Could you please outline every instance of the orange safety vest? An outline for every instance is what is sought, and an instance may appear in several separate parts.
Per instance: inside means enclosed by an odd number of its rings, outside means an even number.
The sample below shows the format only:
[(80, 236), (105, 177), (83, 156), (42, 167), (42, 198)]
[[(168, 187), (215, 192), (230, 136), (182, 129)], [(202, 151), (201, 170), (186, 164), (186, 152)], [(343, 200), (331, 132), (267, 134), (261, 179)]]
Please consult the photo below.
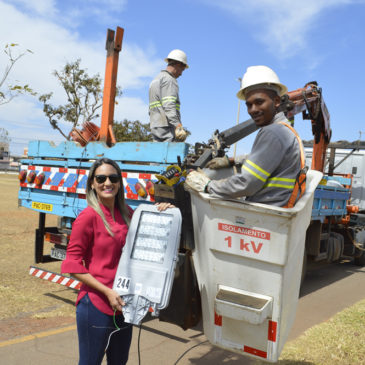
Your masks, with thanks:
[[(304, 194), (306, 187), (306, 173), (308, 169), (305, 165), (305, 158), (303, 146), (301, 142), (301, 140), (299, 136), (293, 127), (288, 124), (284, 122), (278, 122), (283, 125), (284, 125), (290, 129), (293, 132), (297, 139), (300, 147), (300, 151), (301, 169), (297, 175), (295, 185), (292, 193), (289, 199), (287, 204), (283, 207), (286, 208), (290, 208), (294, 207), (296, 200), (302, 198), (300, 197)], [(298, 195), (299, 192), (299, 197)]]

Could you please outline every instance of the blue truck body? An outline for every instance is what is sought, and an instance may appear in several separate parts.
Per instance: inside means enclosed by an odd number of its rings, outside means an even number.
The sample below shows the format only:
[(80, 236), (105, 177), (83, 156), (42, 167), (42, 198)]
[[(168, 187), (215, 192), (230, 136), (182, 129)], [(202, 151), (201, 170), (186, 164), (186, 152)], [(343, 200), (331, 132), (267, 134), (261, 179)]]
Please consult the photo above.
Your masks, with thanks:
[[(117, 161), (122, 171), (126, 172), (125, 183), (125, 196), (127, 203), (134, 209), (143, 202), (152, 201), (136, 195), (135, 184), (139, 181), (143, 183), (148, 180), (157, 181), (154, 175), (163, 173), (169, 165), (177, 164), (178, 160), (183, 161), (188, 153), (189, 145), (185, 143), (126, 142), (118, 143), (111, 148), (100, 142), (93, 142), (84, 147), (79, 146), (73, 142), (63, 142), (57, 146), (45, 141), (33, 141), (29, 143), (28, 158), (21, 161), (21, 169), (33, 170), (37, 175), (42, 172), (45, 174), (44, 183), (40, 186), (28, 182), (21, 183), (18, 197), (21, 206), (38, 211), (65, 217), (75, 218), (81, 210), (86, 207), (86, 201), (84, 197), (86, 186), (87, 172), (95, 159), (106, 157)], [(334, 216), (341, 217), (347, 214), (346, 203), (350, 198), (350, 189), (336, 186), (320, 185), (315, 193), (312, 215), (313, 219), (320, 219), (326, 216)], [(347, 178), (326, 176), (323, 181), (335, 180), (344, 185), (350, 185), (351, 181)], [(34, 202), (52, 205), (52, 210), (37, 208)], [(134, 173), (138, 173), (140, 177), (129, 177)], [(54, 171), (46, 171), (51, 167)]]
[(183, 161), (188, 152), (189, 145), (185, 143), (176, 143), (128, 142), (118, 143), (110, 148), (101, 142), (90, 143), (84, 147), (79, 146), (72, 142), (63, 142), (57, 146), (45, 141), (33, 141), (29, 143), (28, 158), (21, 161), (21, 170), (33, 171), (38, 175), (44, 172), (44, 184), (38, 185), (25, 181), (21, 182), (18, 196), (20, 205), (33, 210), (63, 217), (76, 218), (80, 211), (86, 207), (85, 193), (88, 169), (96, 159), (104, 157), (117, 161), (121, 169), (125, 173), (124, 179), (125, 197), (128, 205), (134, 209), (141, 203), (153, 201), (149, 195), (145, 198), (138, 196), (134, 185), (139, 182), (145, 185), (147, 180), (156, 181), (155, 174), (162, 174), (169, 165), (176, 164), (179, 158)]
[[(182, 164), (189, 153), (189, 143), (120, 142), (110, 148), (101, 142), (92, 142), (83, 147), (73, 142), (64, 142), (57, 146), (45, 141), (33, 141), (29, 143), (28, 158), (21, 161), (20, 174), (24, 177), (21, 181), (18, 197), (20, 206), (39, 212), (39, 226), (36, 230), (35, 251), (35, 263), (64, 259), (68, 241), (64, 237), (69, 237), (73, 221), (86, 206), (86, 182), (89, 168), (96, 159), (106, 157), (117, 161), (122, 171), (126, 203), (134, 209), (141, 203), (154, 203), (156, 196), (149, 193), (141, 197), (136, 190), (137, 182), (145, 188), (148, 181), (157, 182), (156, 174), (163, 174), (171, 165)], [(365, 265), (364, 243), (365, 239), (364, 222), (357, 219), (362, 215), (353, 215), (355, 222), (343, 226), (343, 218), (348, 217), (347, 207), (351, 194), (351, 178), (340, 176), (325, 176), (315, 192), (311, 223), (307, 231), (306, 242), (306, 256), (315, 261), (326, 260), (330, 262), (339, 260), (343, 255), (354, 257), (357, 265)], [(190, 250), (194, 247), (189, 197), (180, 184), (180, 192), (176, 193), (176, 187), (155, 183), (155, 190), (159, 186), (162, 198), (173, 201), (181, 209), (183, 217), (183, 235), (181, 247), (184, 252), (184, 258), (180, 261), (185, 263)], [(50, 256), (43, 253), (44, 238), (48, 231), (54, 238), (49, 241), (54, 245)], [(46, 227), (46, 214), (52, 214), (61, 217), (59, 227)], [(31, 172), (35, 176), (43, 175), (43, 182), (37, 185), (35, 181), (26, 181)]]

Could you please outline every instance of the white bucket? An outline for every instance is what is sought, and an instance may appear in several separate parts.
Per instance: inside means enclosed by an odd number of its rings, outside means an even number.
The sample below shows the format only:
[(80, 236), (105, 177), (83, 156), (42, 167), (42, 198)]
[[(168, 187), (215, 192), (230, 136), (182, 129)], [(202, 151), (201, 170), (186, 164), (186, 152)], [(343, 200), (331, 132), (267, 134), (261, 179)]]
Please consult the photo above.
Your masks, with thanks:
[(306, 231), (310, 221), (314, 192), (322, 176), (321, 172), (310, 170), (307, 174), (306, 192), (293, 208), (282, 208), (256, 203), (229, 201), (212, 198), (207, 194), (192, 192), (191, 196), (195, 243), (193, 254), (193, 260), (202, 298), (203, 321), (204, 333), (211, 343), (225, 349), (271, 362), (277, 361), (294, 321), (298, 299)]

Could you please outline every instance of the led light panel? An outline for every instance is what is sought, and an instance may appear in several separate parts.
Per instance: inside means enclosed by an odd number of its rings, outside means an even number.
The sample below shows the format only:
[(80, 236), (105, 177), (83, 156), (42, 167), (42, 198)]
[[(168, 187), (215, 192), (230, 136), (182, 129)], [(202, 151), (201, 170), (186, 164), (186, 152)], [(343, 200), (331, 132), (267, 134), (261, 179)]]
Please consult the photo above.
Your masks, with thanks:
[(126, 322), (138, 325), (152, 307), (153, 315), (158, 316), (160, 310), (166, 307), (169, 301), (178, 254), (182, 220), (180, 211), (176, 207), (160, 213), (154, 205), (141, 204), (135, 211), (131, 221), (125, 245), (118, 267), (113, 287), (123, 298), (126, 303), (123, 312)]

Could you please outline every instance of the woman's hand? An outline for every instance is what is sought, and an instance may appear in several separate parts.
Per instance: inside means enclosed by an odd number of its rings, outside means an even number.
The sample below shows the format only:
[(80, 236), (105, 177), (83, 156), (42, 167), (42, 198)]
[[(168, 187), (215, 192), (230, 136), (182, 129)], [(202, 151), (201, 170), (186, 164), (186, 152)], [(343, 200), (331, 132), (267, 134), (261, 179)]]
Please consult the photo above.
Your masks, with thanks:
[(155, 204), (157, 208), (159, 211), (163, 211), (169, 208), (174, 208), (176, 207), (172, 204), (168, 202), (160, 202)]
[(73, 276), (78, 280), (82, 282), (88, 286), (100, 292), (106, 296), (112, 309), (121, 312), (123, 307), (125, 303), (117, 292), (103, 284), (96, 279), (89, 273), (74, 273)]
[(110, 289), (107, 293), (106, 295), (108, 300), (111, 307), (114, 311), (122, 311), (122, 307), (126, 304), (125, 303), (117, 292), (112, 289)]

